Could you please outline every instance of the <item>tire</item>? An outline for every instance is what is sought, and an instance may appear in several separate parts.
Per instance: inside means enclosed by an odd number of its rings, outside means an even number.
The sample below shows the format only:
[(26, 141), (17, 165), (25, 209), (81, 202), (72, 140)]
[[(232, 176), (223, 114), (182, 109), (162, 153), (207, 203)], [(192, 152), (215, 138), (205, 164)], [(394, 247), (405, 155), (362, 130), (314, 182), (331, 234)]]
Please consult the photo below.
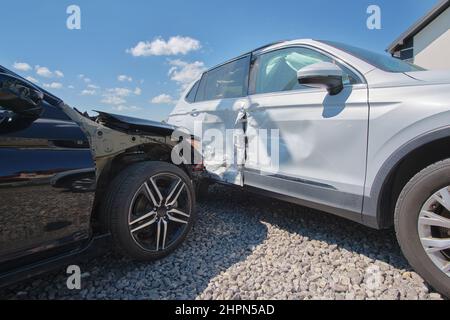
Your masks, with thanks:
[[(448, 193), (450, 182), (450, 158), (430, 166), (419, 173), (405, 186), (398, 199), (395, 211), (395, 225), (397, 237), (399, 243), (405, 256), (413, 268), (436, 290), (446, 297), (450, 297), (450, 272), (443, 272), (441, 262), (445, 267), (445, 262), (448, 257), (448, 249), (430, 253), (426, 253), (426, 248), (432, 248), (428, 241), (424, 243), (422, 239), (430, 239), (430, 237), (439, 241), (450, 238), (450, 230), (441, 226), (433, 226), (436, 222), (430, 223), (429, 217), (429, 212), (437, 214), (444, 219), (445, 226), (450, 220), (450, 214), (448, 209), (449, 205), (445, 205), (436, 200), (436, 195), (441, 199), (443, 193)], [(426, 235), (427, 231), (431, 234)]]
[[(150, 261), (160, 259), (167, 256), (180, 246), (186, 238), (195, 220), (195, 197), (194, 188), (191, 181), (184, 171), (173, 165), (163, 162), (145, 162), (131, 165), (124, 170), (114, 179), (109, 188), (102, 209), (102, 213), (112, 237), (115, 249), (120, 254), (138, 261)], [(179, 214), (169, 210), (176, 210), (186, 215)], [(175, 204), (165, 206), (173, 200)], [(155, 206), (161, 202), (161, 207)]]

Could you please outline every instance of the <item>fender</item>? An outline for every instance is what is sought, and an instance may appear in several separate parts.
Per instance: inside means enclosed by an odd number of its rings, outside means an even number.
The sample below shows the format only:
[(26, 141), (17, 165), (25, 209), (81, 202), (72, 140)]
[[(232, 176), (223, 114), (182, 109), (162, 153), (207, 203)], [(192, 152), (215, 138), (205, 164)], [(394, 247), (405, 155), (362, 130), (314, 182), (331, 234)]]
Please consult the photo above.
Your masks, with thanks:
[(153, 122), (146, 124), (144, 120), (137, 119), (105, 113), (101, 113), (96, 122), (80, 113), (75, 109), (62, 102), (58, 105), (74, 122), (78, 124), (85, 133), (89, 140), (92, 154), (96, 164), (96, 175), (97, 181), (110, 161), (127, 150), (134, 147), (147, 144), (163, 144), (173, 146), (178, 142), (172, 140), (171, 136), (175, 128), (170, 126)]
[(363, 214), (363, 220), (364, 224), (378, 229), (389, 227), (388, 222), (384, 221), (381, 209), (382, 192), (386, 182), (390, 176), (401, 162), (412, 152), (417, 149), (430, 143), (450, 136), (450, 126), (446, 126), (426, 133), (413, 139), (406, 143), (401, 147), (386, 160), (377, 174), (371, 189), (370, 195), (364, 195)]

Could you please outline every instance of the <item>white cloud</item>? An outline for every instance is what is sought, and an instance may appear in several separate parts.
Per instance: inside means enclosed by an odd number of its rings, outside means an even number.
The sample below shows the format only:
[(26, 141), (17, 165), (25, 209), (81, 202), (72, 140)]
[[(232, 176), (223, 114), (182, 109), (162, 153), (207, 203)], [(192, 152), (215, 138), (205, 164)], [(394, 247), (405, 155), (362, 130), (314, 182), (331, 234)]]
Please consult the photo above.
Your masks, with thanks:
[(117, 88), (113, 88), (107, 89), (105, 93), (103, 94), (103, 98), (101, 101), (102, 103), (119, 106), (117, 105), (123, 105), (127, 102), (125, 98), (126, 98), (132, 95), (140, 95), (141, 93), (141, 89), (137, 88), (133, 91), (127, 88), (123, 88), (119, 87)]
[(81, 95), (86, 96), (92, 96), (96, 94), (96, 90), (92, 90), (86, 89), (82, 91), (81, 94)]
[(119, 106), (114, 106), (113, 109), (117, 111), (122, 112), (126, 111), (129, 112), (141, 110), (142, 108), (135, 106), (117, 105)]
[(129, 96), (132, 92), (130, 89), (124, 88), (112, 88), (107, 90), (107, 94), (112, 95), (118, 96), (121, 97), (125, 97)]
[(171, 79), (176, 82), (180, 85), (183, 90), (190, 84), (201, 76), (201, 75), (206, 69), (206, 68), (203, 62), (197, 61), (190, 63), (178, 59), (176, 60), (172, 60), (168, 62), (172, 66), (168, 73)]
[(140, 41), (136, 46), (126, 51), (129, 53), (136, 57), (145, 56), (179, 55), (178, 54), (185, 55), (191, 51), (199, 50), (202, 46), (198, 40), (188, 37), (176, 36), (172, 37), (167, 41), (159, 37), (155, 39), (151, 42), (147, 41)]
[(92, 81), (91, 79), (87, 77), (83, 74), (79, 74), (78, 77), (79, 79), (84, 81), (86, 83), (91, 83)]
[(25, 71), (29, 71), (33, 68), (27, 63), (23, 62), (16, 62), (13, 64), (13, 68), (17, 70), (27, 72)]
[(73, 89), (76, 88), (72, 85), (69, 85), (68, 87), (69, 89)]
[(100, 101), (103, 103), (113, 105), (121, 105), (127, 102), (126, 101), (126, 100), (118, 96), (104, 96), (104, 98)]
[[(200, 61), (196, 61), (191, 63), (181, 60), (177, 59), (175, 60), (169, 60), (169, 64), (171, 67), (168, 73), (170, 79), (178, 84), (182, 90), (186, 89), (191, 83), (199, 78), (206, 69), (205, 64)], [(177, 99), (172, 96), (168, 94), (161, 94), (149, 100), (151, 104), (177, 104)]]
[[(81, 91), (81, 95), (86, 96), (92, 96), (97, 94), (97, 90), (101, 88), (100, 87), (96, 85), (92, 84), (87, 84), (87, 88)], [(90, 79), (85, 77), (85, 76), (81, 74), (77, 77), (83, 80), (84, 82), (88, 83), (91, 81)], [(106, 97), (106, 93), (104, 96)], [(110, 96), (108, 93), (108, 97)], [(89, 81), (86, 81), (87, 80)]]
[(132, 77), (125, 75), (119, 75), (117, 79), (119, 80), (117, 81), (124, 82), (132, 82), (133, 78), (132, 80)]
[(49, 84), (46, 83), (42, 85), (46, 88), (53, 89), (60, 89), (64, 86), (61, 83), (57, 82), (53, 82)]
[(49, 78), (57, 77), (58, 78), (63, 78), (64, 76), (63, 72), (59, 70), (51, 71), (49, 68), (37, 65), (35, 66), (36, 74), (42, 77)]
[(38, 80), (30, 76), (28, 76), (27, 78), (26, 76), (26, 80), (27, 80), (34, 83), (38, 84), (40, 82)]
[(126, 98), (129, 97), (136, 96), (140, 95), (142, 91), (139, 87), (134, 90), (132, 90), (128, 88), (121, 87), (117, 87), (115, 88), (110, 88), (105, 90), (103, 94), (103, 99), (100, 101), (103, 103), (118, 106), (122, 105), (123, 106), (127, 103)]
[(53, 72), (51, 72), (49, 68), (45, 67), (42, 67), (38, 65), (36, 65), (35, 68), (37, 74), (42, 77), (49, 78), (53, 77), (54, 76)]
[(162, 94), (153, 98), (150, 102), (153, 104), (175, 104), (176, 102), (177, 101), (170, 96), (171, 95), (166, 94)]

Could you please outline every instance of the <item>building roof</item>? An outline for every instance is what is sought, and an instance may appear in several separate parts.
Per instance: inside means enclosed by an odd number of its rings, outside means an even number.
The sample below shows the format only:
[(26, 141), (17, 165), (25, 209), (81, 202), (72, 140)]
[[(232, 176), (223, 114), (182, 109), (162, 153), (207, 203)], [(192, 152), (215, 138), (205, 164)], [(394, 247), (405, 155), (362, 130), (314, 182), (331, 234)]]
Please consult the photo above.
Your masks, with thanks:
[(407, 40), (415, 36), (432, 22), (448, 8), (450, 7), (450, 0), (441, 0), (435, 7), (413, 25), (398, 38), (385, 50), (392, 54), (396, 51), (398, 47), (403, 45)]

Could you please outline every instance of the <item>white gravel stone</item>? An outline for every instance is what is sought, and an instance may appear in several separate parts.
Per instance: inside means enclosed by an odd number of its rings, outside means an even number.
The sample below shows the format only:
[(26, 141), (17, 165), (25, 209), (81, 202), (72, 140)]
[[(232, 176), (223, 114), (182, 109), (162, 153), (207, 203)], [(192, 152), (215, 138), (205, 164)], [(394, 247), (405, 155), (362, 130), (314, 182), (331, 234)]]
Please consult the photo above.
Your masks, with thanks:
[(395, 239), (394, 231), (377, 231), (331, 215), (223, 186), (214, 186), (206, 200), (198, 204), (198, 221), (185, 243), (170, 256), (160, 261), (145, 264), (128, 261), (111, 253), (80, 265), (83, 274), (81, 291), (66, 290), (66, 270), (60, 270), (33, 280), (0, 291), (0, 298), (11, 299), (165, 299), (236, 299), (295, 299), (299, 300), (324, 299), (354, 300), (369, 299), (443, 299), (440, 295), (433, 291), (410, 267), (403, 257)]

